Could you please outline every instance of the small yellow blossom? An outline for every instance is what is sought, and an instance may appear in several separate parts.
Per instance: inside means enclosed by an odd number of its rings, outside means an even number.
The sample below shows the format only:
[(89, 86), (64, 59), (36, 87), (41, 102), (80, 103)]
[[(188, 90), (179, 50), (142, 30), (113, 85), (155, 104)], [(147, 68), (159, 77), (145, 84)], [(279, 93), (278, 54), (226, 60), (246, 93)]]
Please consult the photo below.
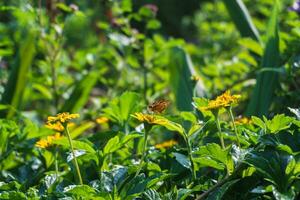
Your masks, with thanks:
[(64, 123), (70, 121), (72, 119), (79, 118), (80, 115), (78, 114), (70, 114), (67, 112), (62, 112), (64, 113), (60, 113), (55, 116), (49, 116), (47, 120), (48, 120), (49, 123), (57, 122), (58, 121), (62, 123)]
[[(70, 114), (67, 112), (63, 112), (65, 113), (60, 113), (55, 116), (49, 116), (47, 119), (47, 121), (45, 126), (50, 129), (60, 132), (63, 132), (64, 130), (64, 124), (71, 120), (79, 117), (79, 114)], [(74, 123), (67, 123), (68, 127), (72, 125), (73, 124), (74, 126)]]
[(55, 134), (51, 136), (47, 136), (47, 138), (41, 139), (40, 140), (36, 142), (35, 146), (39, 147), (40, 148), (46, 148), (51, 146), (54, 140), (57, 140), (63, 137), (59, 134), (61, 133), (55, 133)]
[(202, 110), (215, 110), (221, 108), (227, 107), (233, 104), (233, 103), (237, 103), (238, 101), (241, 97), (240, 95), (232, 95), (231, 96), (230, 91), (226, 91), (226, 92), (219, 96), (214, 100), (211, 100), (209, 101), (207, 106), (200, 107), (199, 109)]
[(248, 124), (252, 124), (252, 120), (250, 118), (244, 117), (240, 117), (242, 118), (239, 118), (235, 120), (235, 124), (239, 125)]
[(131, 116), (135, 118), (138, 120), (139, 120), (139, 121), (144, 123), (145, 122), (149, 124), (152, 124), (165, 125), (169, 123), (169, 120), (166, 119), (162, 117), (156, 115), (140, 113), (135, 113), (135, 114)]
[(106, 117), (100, 117), (96, 119), (96, 122), (99, 124), (103, 124), (108, 122), (110, 120)]
[(64, 130), (64, 128), (62, 124), (58, 121), (57, 122), (51, 123), (47, 122), (45, 126), (45, 127), (59, 132), (63, 132)]
[(172, 139), (173, 140), (169, 140), (159, 144), (156, 144), (155, 147), (156, 148), (158, 149), (169, 148), (177, 144), (178, 144), (178, 142)]

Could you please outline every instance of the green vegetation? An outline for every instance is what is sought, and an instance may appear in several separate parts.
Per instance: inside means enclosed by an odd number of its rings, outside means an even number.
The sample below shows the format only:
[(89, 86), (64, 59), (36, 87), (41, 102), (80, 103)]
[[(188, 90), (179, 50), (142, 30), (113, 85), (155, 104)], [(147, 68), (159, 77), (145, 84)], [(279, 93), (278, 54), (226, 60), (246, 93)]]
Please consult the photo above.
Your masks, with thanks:
[(179, 200), (202, 199), (215, 200), (268, 199), (287, 200), (300, 198), (300, 78), (300, 1), (284, 0), (241, 0), (187, 1), (183, 5), (182, 0), (165, 1), (127, 0), (116, 1), (108, 0), (91, 1), (75, 0), (11, 0), (0, 2), (0, 199), (88, 199), (111, 200)]

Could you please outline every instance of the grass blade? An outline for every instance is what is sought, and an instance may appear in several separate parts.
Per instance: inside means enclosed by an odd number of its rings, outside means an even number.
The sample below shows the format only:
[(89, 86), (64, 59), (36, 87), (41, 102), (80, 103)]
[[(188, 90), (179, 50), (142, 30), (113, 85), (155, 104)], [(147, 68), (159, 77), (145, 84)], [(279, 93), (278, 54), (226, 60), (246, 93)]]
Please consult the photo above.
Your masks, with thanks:
[[(276, 71), (268, 70), (258, 74), (255, 87), (249, 104), (247, 110), (247, 115), (256, 115), (258, 116), (267, 115), (268, 111), (273, 99), (274, 92), (278, 84), (278, 72)], [(279, 45), (278, 22), (278, 5), (277, 2), (274, 6), (267, 30), (267, 38), (263, 56), (261, 64), (261, 69), (266, 68), (275, 68), (279, 67), (279, 58), (280, 54)]]
[(90, 93), (97, 81), (98, 77), (98, 73), (95, 71), (91, 71), (77, 83), (71, 95), (67, 101), (65, 103), (60, 110), (62, 111), (60, 112), (68, 112), (75, 113), (77, 112), (85, 105), (89, 98)]
[[(178, 109), (182, 111), (188, 111), (192, 110), (192, 103), (191, 105), (193, 94), (193, 90), (194, 90), (191, 78), (192, 75), (195, 75), (195, 70), (193, 65), (189, 56), (183, 49), (178, 47), (175, 47), (170, 50), (170, 60), (169, 64), (170, 76), (170, 84), (172, 88), (176, 98), (176, 104)], [(200, 95), (204, 95), (204, 86), (200, 84), (197, 84), (196, 93)]]
[(236, 27), (239, 31), (242, 37), (249, 37), (258, 41), (260, 41), (260, 37), (258, 32), (256, 28), (253, 23), (251, 18), (246, 7), (242, 1), (243, 0), (222, 0), (225, 5), (231, 18), (233, 21)]
[(22, 101), (23, 94), (26, 84), (27, 80), (27, 76), (35, 54), (35, 35), (36, 35), (34, 31), (28, 31), (24, 37), (25, 38), (20, 44), (18, 55), (15, 63), (10, 73), (7, 85), (6, 85), (3, 97), (1, 104), (5, 104), (10, 105), (8, 110), (5, 112), (1, 112), (0, 116), (10, 118), (14, 115), (16, 109), (20, 108)]

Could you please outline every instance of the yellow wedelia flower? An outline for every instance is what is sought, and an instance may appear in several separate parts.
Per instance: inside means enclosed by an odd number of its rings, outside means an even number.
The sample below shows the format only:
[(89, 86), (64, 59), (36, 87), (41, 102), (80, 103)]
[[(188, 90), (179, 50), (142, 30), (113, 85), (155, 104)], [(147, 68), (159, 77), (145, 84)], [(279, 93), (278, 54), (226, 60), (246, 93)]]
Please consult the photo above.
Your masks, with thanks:
[(48, 120), (47, 122), (51, 123), (59, 121), (59, 122), (64, 123), (70, 121), (72, 119), (78, 118), (81, 116), (78, 114), (70, 114), (67, 112), (62, 112), (64, 113), (60, 113), (55, 116), (50, 116), (46, 119)]
[(235, 124), (240, 125), (246, 124), (244, 125), (248, 124), (252, 124), (252, 120), (250, 118), (244, 117), (240, 117), (242, 118), (239, 118), (235, 120)]
[(100, 117), (96, 119), (96, 122), (99, 124), (103, 124), (108, 122), (110, 120), (106, 117)]
[(149, 124), (165, 125), (169, 123), (169, 120), (166, 119), (162, 117), (156, 115), (140, 113), (135, 113), (135, 114), (131, 116), (135, 118), (138, 120), (139, 120), (139, 121), (144, 123), (145, 122)]
[(208, 110), (215, 110), (221, 108), (227, 107), (233, 104), (233, 103), (237, 103), (238, 101), (241, 97), (240, 95), (232, 95), (231, 96), (230, 91), (226, 91), (226, 92), (219, 96), (214, 100), (211, 100), (209, 101), (207, 106), (203, 106), (198, 109), (203, 111)]
[(133, 117), (140, 121), (140, 122), (149, 124), (154, 125), (159, 125), (163, 126), (169, 130), (174, 131), (176, 131), (182, 135), (183, 133), (184, 135), (184, 128), (179, 124), (169, 120), (159, 115), (148, 114), (140, 113), (135, 113), (134, 115), (130, 115)]
[(45, 126), (45, 127), (59, 132), (63, 132), (64, 130), (64, 128), (62, 124), (60, 123), (62, 122), (56, 121), (58, 122), (51, 123), (47, 122)]
[(156, 148), (158, 149), (169, 148), (177, 144), (178, 144), (178, 142), (172, 139), (173, 140), (169, 140), (159, 144), (156, 144), (155, 147)]
[(61, 133), (55, 133), (54, 135), (50, 136), (48, 136), (44, 139), (40, 139), (40, 140), (36, 142), (35, 146), (39, 147), (40, 148), (46, 148), (52, 146), (54, 140), (57, 140), (63, 137), (59, 134)]
[[(64, 130), (64, 124), (68, 122), (72, 119), (78, 118), (79, 116), (79, 114), (70, 114), (67, 112), (63, 112), (65, 113), (60, 113), (55, 116), (49, 116), (47, 119), (46, 125), (45, 126), (50, 129), (60, 132), (63, 132)], [(66, 125), (69, 127), (71, 123)]]

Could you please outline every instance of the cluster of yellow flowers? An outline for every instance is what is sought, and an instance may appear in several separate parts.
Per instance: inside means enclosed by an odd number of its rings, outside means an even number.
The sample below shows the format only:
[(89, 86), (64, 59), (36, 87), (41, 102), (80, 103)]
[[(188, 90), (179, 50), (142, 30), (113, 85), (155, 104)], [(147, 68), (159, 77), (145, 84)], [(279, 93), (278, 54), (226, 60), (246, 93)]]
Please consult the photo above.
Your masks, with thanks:
[(58, 122), (65, 123), (71, 120), (72, 119), (78, 118), (81, 116), (78, 114), (70, 114), (67, 112), (62, 112), (64, 113), (60, 113), (55, 116), (50, 116), (46, 119), (48, 120), (47, 123), (51, 123)]
[(233, 103), (237, 103), (238, 101), (241, 97), (241, 95), (232, 95), (231, 96), (230, 91), (226, 91), (226, 92), (216, 98), (217, 99), (211, 100), (209, 101), (207, 106), (200, 107), (199, 109), (203, 111), (208, 110), (216, 110), (220, 108), (224, 108), (229, 106), (233, 104)]
[(64, 130), (64, 124), (71, 120), (79, 117), (79, 114), (70, 114), (67, 112), (63, 112), (65, 113), (60, 113), (55, 116), (49, 116), (47, 119), (46, 125), (45, 126), (50, 129), (60, 132), (63, 132)]
[(54, 140), (57, 140), (63, 137), (59, 134), (61, 133), (55, 133), (54, 135), (48, 136), (46, 136), (48, 137), (44, 139), (40, 139), (37, 143), (36, 141), (35, 147), (36, 146), (40, 148), (46, 148), (51, 146)]
[(61, 133), (65, 130), (65, 126), (63, 125), (67, 125), (68, 127), (72, 125), (72, 123), (67, 123), (72, 119), (74, 119), (79, 117), (79, 114), (70, 114), (67, 112), (63, 112), (65, 113), (60, 113), (55, 116), (49, 116), (47, 119), (47, 121), (45, 127), (53, 130), (58, 132), (56, 134), (51, 136), (47, 136), (47, 138), (43, 139), (41, 139), (35, 144), (37, 147), (44, 148), (51, 146), (53, 141), (61, 138), (62, 137), (60, 133)]
[(178, 144), (178, 142), (172, 139), (173, 140), (169, 140), (159, 144), (156, 144), (155, 147), (156, 148), (158, 149), (169, 148), (177, 144)]

